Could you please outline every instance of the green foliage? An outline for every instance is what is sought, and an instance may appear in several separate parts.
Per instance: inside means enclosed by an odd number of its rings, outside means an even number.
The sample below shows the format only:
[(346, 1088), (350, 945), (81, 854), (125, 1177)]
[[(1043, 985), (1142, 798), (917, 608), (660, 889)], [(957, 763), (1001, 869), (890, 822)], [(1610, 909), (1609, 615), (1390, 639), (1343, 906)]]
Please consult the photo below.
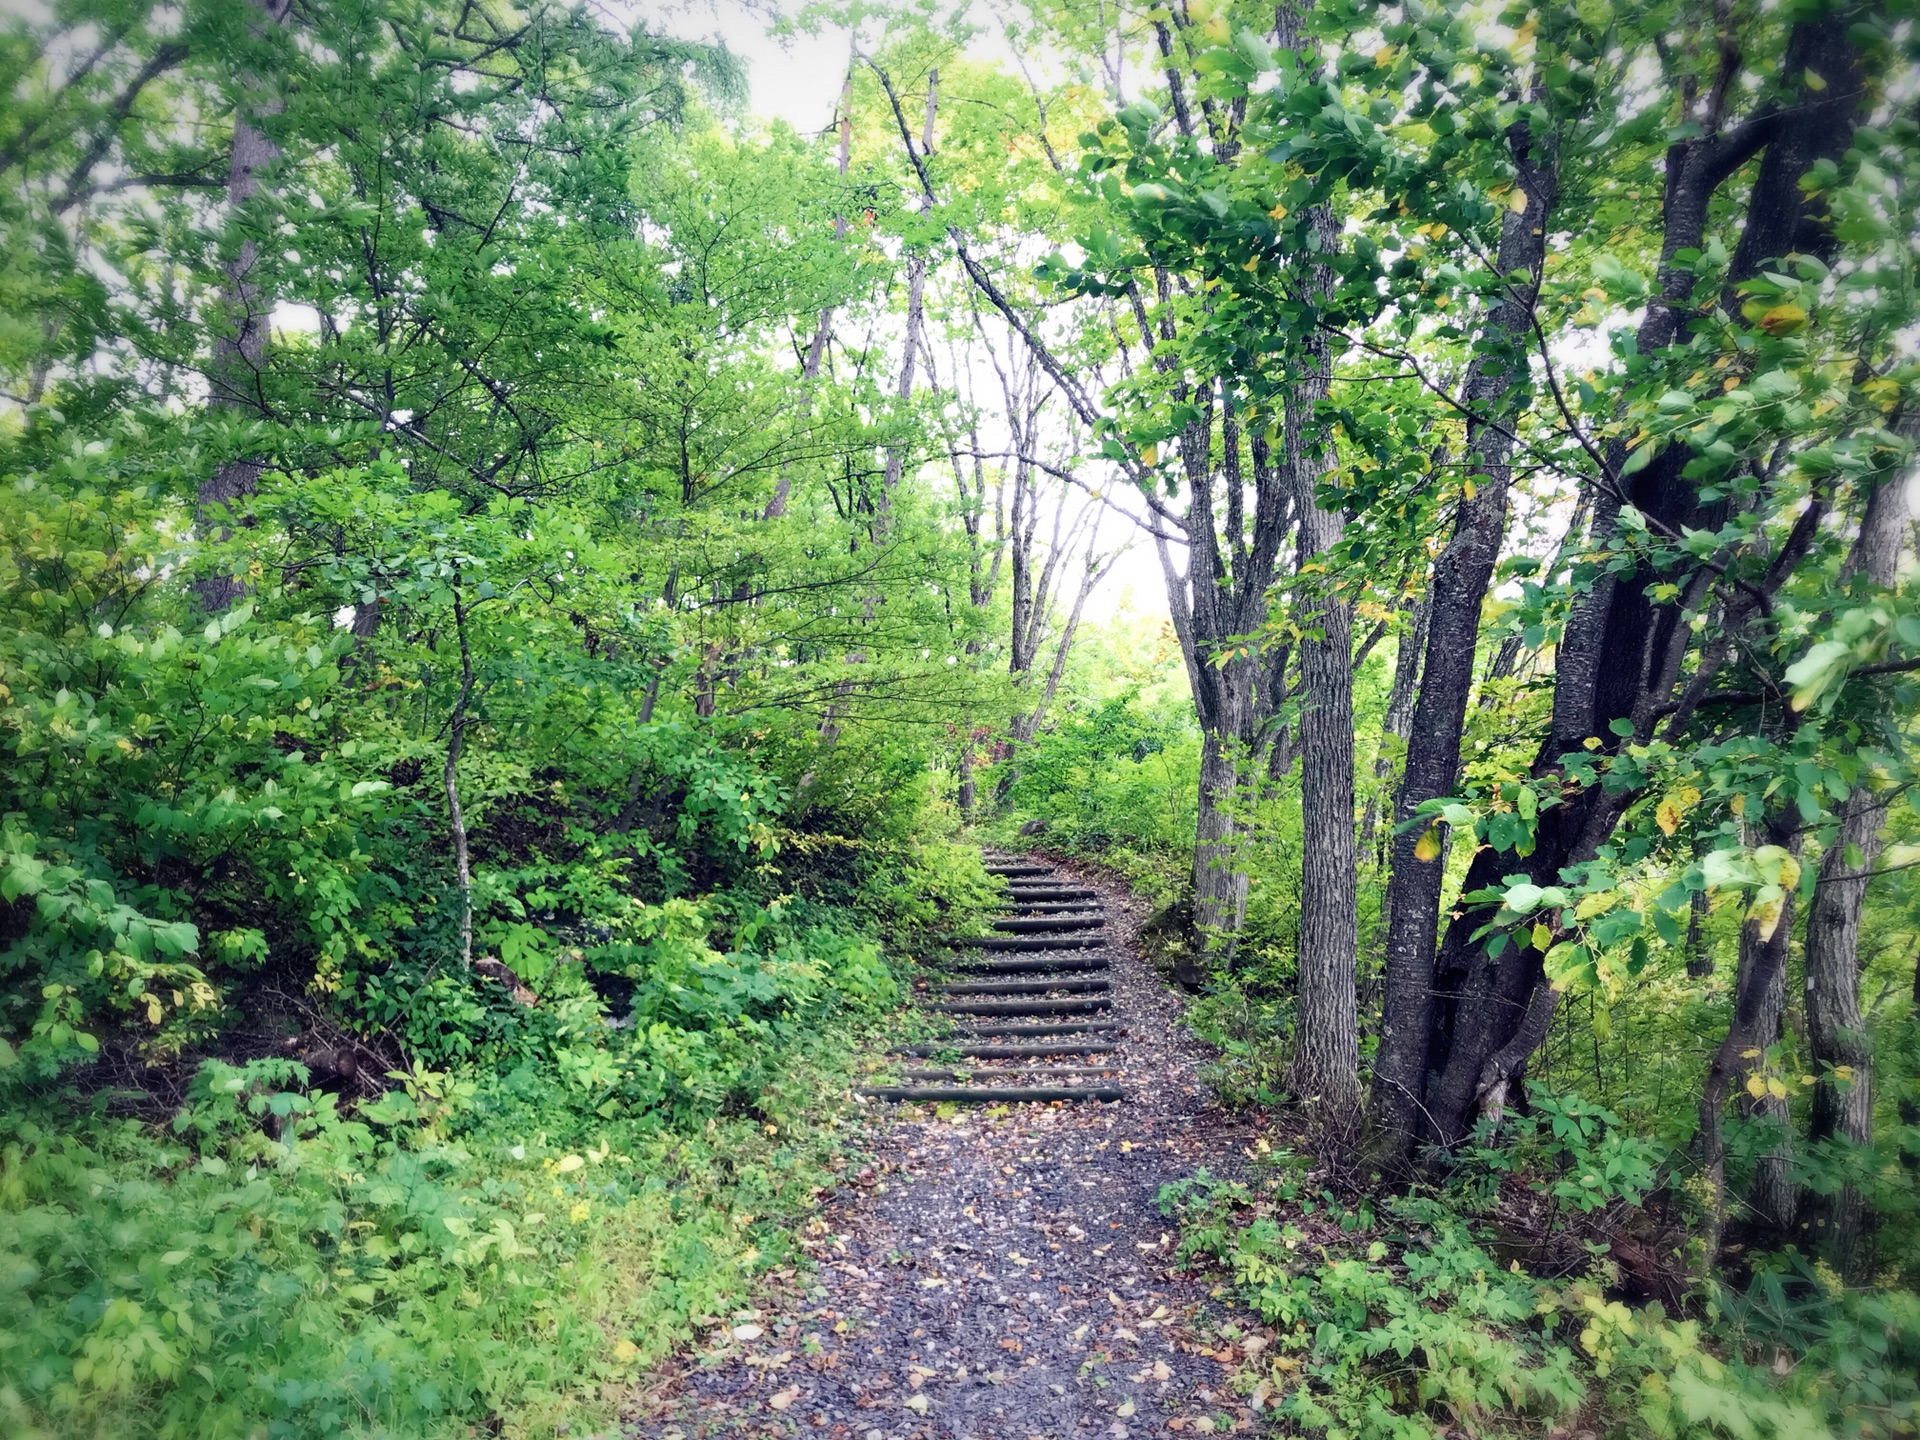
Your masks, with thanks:
[[(1439, 1436), (1464, 1423), (1480, 1434), (1520, 1436), (1575, 1419), (1606, 1432), (1686, 1439), (1901, 1434), (1920, 1406), (1911, 1360), (1920, 1356), (1920, 1309), (1910, 1294), (1858, 1294), (1827, 1288), (1798, 1303), (1776, 1281), (1758, 1286), (1754, 1298), (1725, 1296), (1714, 1307), (1715, 1324), (1669, 1317), (1659, 1304), (1636, 1307), (1613, 1298), (1606, 1266), (1567, 1278), (1542, 1278), (1500, 1261), (1475, 1224), (1444, 1199), (1418, 1196), (1392, 1200), (1381, 1215), (1299, 1202), (1295, 1184), (1259, 1191), (1201, 1174), (1162, 1190), (1161, 1208), (1181, 1222), (1181, 1255), (1225, 1270), (1239, 1299), (1273, 1327), (1276, 1338), (1237, 1379), (1256, 1405), (1305, 1433), (1364, 1440)], [(1544, 1127), (1570, 1155), (1587, 1146), (1593, 1109), (1573, 1103), (1559, 1108)], [(1774, 1315), (1790, 1312), (1800, 1329), (1792, 1336), (1761, 1321), (1769, 1306)], [(1773, 1364), (1786, 1344), (1801, 1358), (1790, 1368)]]

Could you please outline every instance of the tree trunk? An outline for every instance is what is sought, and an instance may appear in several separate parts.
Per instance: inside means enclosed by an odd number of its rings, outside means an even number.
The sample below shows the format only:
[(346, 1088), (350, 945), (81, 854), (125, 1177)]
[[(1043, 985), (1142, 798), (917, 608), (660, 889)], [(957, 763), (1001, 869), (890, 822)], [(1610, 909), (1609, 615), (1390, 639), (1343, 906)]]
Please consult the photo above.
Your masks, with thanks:
[[(1387, 744), (1389, 736), (1404, 745), (1408, 739), (1419, 686), (1420, 666), (1426, 643), (1430, 612), (1429, 596), (1424, 595), (1412, 606), (1399, 647), (1373, 766), (1376, 783), (1381, 787), (1394, 773), (1394, 760)], [(1377, 788), (1367, 801), (1361, 826), (1360, 853), (1383, 865), (1386, 858), (1379, 845), (1378, 827), (1381, 796)], [(1386, 913), (1383, 909), (1382, 923), (1385, 929)]]
[[(916, 365), (916, 345), (922, 341), (924, 293), (927, 262), (925, 251), (915, 246), (909, 256), (903, 351), (895, 398), (902, 408), (911, 398)], [(902, 443), (888, 445), (883, 468), (883, 480), (876, 522), (876, 538), (884, 540), (890, 531), (892, 499), (902, 477), (906, 448)], [(922, 154), (930, 156), (933, 146), (937, 111), (938, 69), (929, 71), (922, 143)], [(920, 213), (926, 214), (931, 205), (923, 194)]]
[[(1704, 1238), (1707, 1269), (1716, 1263), (1725, 1221), (1725, 1151), (1722, 1118), (1730, 1095), (1746, 1096), (1745, 1080), (1758, 1069), (1766, 1048), (1777, 1040), (1782, 1023), (1795, 896), (1789, 891), (1771, 931), (1752, 919), (1742, 925), (1732, 1008), (1728, 1029), (1709, 1067), (1700, 1098), (1694, 1153), (1710, 1189), (1708, 1231)], [(1764, 831), (1767, 843), (1785, 844), (1797, 852), (1799, 841), (1785, 817), (1770, 816)], [(1770, 1206), (1777, 1205), (1776, 1181), (1757, 1173), (1748, 1200), (1760, 1199)]]
[[(1360, 1115), (1356, 966), (1358, 935), (1353, 731), (1351, 603), (1326, 587), (1307, 597), (1299, 647), (1303, 695), (1300, 716), (1302, 775), (1303, 859), (1294, 1052), (1289, 1083), (1326, 1139), (1349, 1136)], [(1307, 342), (1301, 373), (1285, 400), (1286, 453), (1283, 461), (1301, 523), (1297, 551), (1302, 571), (1337, 544), (1346, 525), (1343, 511), (1322, 509), (1315, 491), (1333, 461), (1316, 409), (1330, 391), (1332, 363), (1324, 336), (1316, 334)], [(1339, 227), (1329, 207), (1317, 207), (1312, 219), (1322, 255), (1333, 255), (1338, 243)], [(1305, 265), (1304, 288), (1317, 300), (1331, 289), (1328, 267), (1316, 261)]]
[[(1805, 1001), (1809, 1054), (1816, 1079), (1809, 1130), (1811, 1144), (1862, 1146), (1870, 1142), (1872, 1126), (1872, 1048), (1860, 1002), (1859, 934), (1865, 895), (1881, 849), (1885, 807), (1865, 773), (1841, 806), (1839, 831), (1824, 853), (1808, 919), (1805, 947)], [(1847, 573), (1883, 590), (1894, 584), (1906, 538), (1908, 483), (1904, 473), (1884, 478), (1871, 497), (1847, 565)], [(1832, 1194), (1807, 1193), (1799, 1225), (1844, 1276), (1859, 1274), (1865, 1209), (1859, 1189), (1849, 1185)]]
[[(1799, 178), (1818, 157), (1844, 154), (1865, 89), (1844, 27), (1823, 16), (1793, 27), (1782, 69), (1795, 88), (1791, 107), (1771, 106), (1758, 117), (1723, 132), (1717, 112), (1706, 115), (1699, 134), (1676, 140), (1668, 150), (1662, 254), (1656, 289), (1636, 335), (1638, 354), (1650, 357), (1683, 339), (1683, 323), (1693, 314), (1694, 270), (1680, 256), (1704, 246), (1710, 203), (1717, 189), (1763, 148), (1778, 146), (1794, 163), (1762, 164), (1746, 209), (1746, 225), (1727, 276), (1729, 290), (1757, 272), (1779, 233), (1801, 235), (1818, 206), (1800, 193)], [(1650, 588), (1672, 578), (1642, 565), (1624, 575), (1601, 574), (1570, 613), (1556, 656), (1552, 723), (1532, 771), (1537, 781), (1550, 785), (1562, 777), (1558, 758), (1594, 740), (1604, 754), (1620, 749), (1611, 724), (1629, 719), (1640, 743), (1651, 738), (1660, 707), (1674, 694), (1692, 637), (1685, 616), (1705, 599), (1710, 572), (1702, 568), (1681, 579), (1678, 597), (1656, 603)], [(1539, 953), (1512, 945), (1496, 960), (1470, 938), (1484, 917), (1470, 913), (1451, 923), (1436, 963), (1424, 1121), (1437, 1143), (1454, 1146), (1469, 1132), (1477, 1106), (1510, 1084), (1512, 1064), (1545, 979)], [(1541, 813), (1532, 855), (1481, 850), (1468, 873), (1466, 891), (1492, 887), (1513, 874), (1551, 883), (1566, 865), (1591, 860), (1633, 798), (1589, 785)], [(1725, 502), (1704, 503), (1683, 471), (1688, 454), (1671, 446), (1626, 480), (1626, 499), (1662, 534), (1718, 527)], [(1616, 533), (1623, 497), (1609, 490), (1597, 501), (1593, 533), (1605, 542)], [(1619, 441), (1608, 451), (1607, 469), (1620, 476), (1627, 446)], [(1832, 252), (1832, 239), (1815, 225), (1808, 253)]]
[[(214, 405), (257, 416), (267, 414), (261, 381), (266, 361), (272, 300), (258, 279), (259, 246), (247, 235), (224, 266), (220, 309), (225, 325), (214, 337), (211, 372), (211, 398)], [(280, 112), (284, 103), (270, 93), (254, 104), (235, 107), (226, 200), (227, 225), (237, 230), (261, 188), (261, 175), (280, 155), (276, 143), (256, 122)], [(239, 503), (256, 492), (264, 461), (252, 457), (227, 461), (198, 486), (195, 525), (204, 535), (213, 526), (215, 540), (225, 540), (232, 532), (223, 523)], [(201, 606), (211, 612), (224, 610), (248, 590), (245, 582), (229, 574), (205, 576), (193, 585)], [(275, 26), (287, 25), (292, 0), (251, 0), (265, 20)], [(258, 79), (242, 80), (243, 89), (259, 88)]]
[[(1204, 730), (1200, 767), (1194, 860), (1195, 924), (1211, 957), (1219, 964), (1231, 963), (1238, 933), (1244, 923), (1249, 880), (1239, 861), (1234, 810), (1239, 802), (1239, 768), (1235, 737), (1215, 729)], [(1183, 984), (1200, 985), (1206, 978), (1190, 960), (1182, 960), (1186, 970), (1176, 976)]]
[(461, 683), (449, 723), (449, 740), (443, 767), (443, 786), (448, 809), (460, 909), (460, 953), (463, 967), (471, 969), (473, 922), (472, 885), (468, 834), (458, 787), (458, 766), (463, 754), (474, 675), (467, 623), (468, 611), (456, 590), (453, 607), (461, 664)]
[(1558, 192), (1557, 170), (1543, 140), (1517, 125), (1509, 139), (1525, 210), (1506, 213), (1496, 258), (1498, 272), (1511, 286), (1491, 312), (1465, 387), (1467, 408), (1485, 420), (1471, 420), (1467, 440), (1467, 481), (1450, 541), (1437, 560), (1429, 592), (1425, 660), (1394, 817), (1388, 882), (1381, 1037), (1374, 1068), (1370, 1115), (1380, 1158), (1396, 1165), (1404, 1161), (1415, 1136), (1427, 1064), (1436, 937), (1444, 872), (1444, 846), (1421, 846), (1426, 827), (1412, 824), (1422, 803), (1451, 795), (1458, 780), (1462, 731), (1472, 685), (1481, 609), (1504, 534), (1513, 442), (1512, 419), (1525, 404), (1526, 363), (1550, 217)]

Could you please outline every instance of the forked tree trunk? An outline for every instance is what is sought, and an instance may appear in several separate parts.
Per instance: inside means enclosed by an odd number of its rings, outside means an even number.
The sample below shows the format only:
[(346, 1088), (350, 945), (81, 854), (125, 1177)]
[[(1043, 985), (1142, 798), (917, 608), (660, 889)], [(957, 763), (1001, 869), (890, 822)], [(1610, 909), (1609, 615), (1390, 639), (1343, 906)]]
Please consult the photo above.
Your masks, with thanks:
[(1383, 1022), (1372, 1084), (1370, 1119), (1381, 1158), (1395, 1165), (1404, 1161), (1415, 1135), (1427, 1065), (1436, 940), (1446, 851), (1413, 823), (1421, 804), (1452, 794), (1457, 781), (1463, 725), (1471, 692), (1481, 609), (1503, 539), (1514, 436), (1511, 421), (1523, 406), (1534, 304), (1545, 258), (1547, 226), (1558, 194), (1558, 175), (1549, 140), (1516, 125), (1509, 139), (1525, 209), (1505, 214), (1496, 266), (1509, 288), (1488, 317), (1482, 342), (1488, 352), (1474, 359), (1465, 387), (1466, 407), (1480, 418), (1470, 422), (1464, 469), (1468, 477), (1450, 542), (1437, 560), (1427, 602), (1425, 657), (1394, 817), (1386, 895)]
[[(1717, 112), (1708, 114), (1699, 132), (1669, 146), (1658, 285), (1636, 334), (1638, 354), (1649, 357), (1686, 338), (1682, 325), (1694, 312), (1695, 271), (1681, 252), (1703, 248), (1711, 203), (1719, 187), (1765, 148), (1726, 284), (1738, 310), (1737, 285), (1787, 248), (1832, 254), (1832, 239), (1817, 222), (1817, 202), (1801, 194), (1799, 179), (1816, 159), (1844, 154), (1866, 89), (1845, 27), (1824, 16), (1793, 27), (1780, 71), (1794, 87), (1793, 101), (1726, 131)], [(1601, 574), (1573, 607), (1556, 654), (1552, 723), (1532, 771), (1542, 785), (1562, 782), (1560, 757), (1594, 742), (1604, 754), (1620, 749), (1611, 725), (1626, 719), (1641, 743), (1651, 739), (1667, 701), (1712, 677), (1712, 666), (1688, 678), (1682, 668), (1693, 638), (1685, 616), (1706, 600), (1712, 572), (1702, 567), (1681, 578), (1675, 598), (1655, 600), (1653, 586), (1672, 577), (1643, 564), (1624, 574)], [(1503, 1096), (1545, 1030), (1538, 1020), (1553, 1007), (1539, 952), (1515, 945), (1494, 958), (1472, 939), (1483, 917), (1471, 913), (1451, 922), (1435, 965), (1423, 1123), (1438, 1144), (1459, 1144), (1490, 1097)], [(1480, 851), (1464, 884), (1468, 891), (1489, 888), (1516, 874), (1550, 884), (1567, 865), (1587, 862), (1609, 838), (1633, 797), (1587, 785), (1541, 813), (1531, 855)], [(1662, 534), (1717, 527), (1725, 501), (1704, 502), (1685, 470), (1685, 448), (1669, 446), (1624, 482), (1625, 499)], [(1811, 540), (1813, 526), (1798, 526), (1759, 588), (1778, 587)], [(1596, 505), (1594, 534), (1610, 541), (1619, 525), (1623, 497), (1609, 492)], [(1609, 448), (1607, 466), (1618, 477), (1627, 451), (1623, 440)], [(1684, 702), (1664, 724), (1672, 732), (1691, 711)], [(1711, 93), (1717, 105), (1730, 87), (1716, 84)], [(1802, 518), (1817, 521), (1817, 503)]]

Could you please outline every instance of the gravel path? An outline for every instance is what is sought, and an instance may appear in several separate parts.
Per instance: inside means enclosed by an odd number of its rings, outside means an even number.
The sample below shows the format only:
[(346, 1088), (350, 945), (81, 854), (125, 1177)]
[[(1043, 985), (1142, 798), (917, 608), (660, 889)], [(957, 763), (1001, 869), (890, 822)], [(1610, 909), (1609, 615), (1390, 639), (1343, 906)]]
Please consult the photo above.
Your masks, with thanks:
[(1234, 1173), (1252, 1132), (1214, 1107), (1197, 1071), (1206, 1054), (1178, 1022), (1182, 1002), (1140, 958), (1136, 937), (1145, 908), (1107, 878), (1047, 857), (1063, 875), (1102, 891), (1112, 937), (1114, 1018), (1125, 1023), (1124, 1103), (1035, 1103), (966, 1109), (872, 1103), (863, 1160), (802, 1239), (816, 1267), (717, 1329), (710, 1344), (660, 1375), (627, 1433), (657, 1440), (699, 1440), (707, 1436), (816, 1434), (865, 1440), (1070, 1440), (1076, 1437), (1215, 1432), (1251, 1428), (1253, 1415), (1225, 1383), (1243, 1344), (1259, 1345), (1247, 1317), (1228, 1313), (1202, 1280), (1174, 1268), (1174, 1228), (1155, 1205), (1159, 1187), (1202, 1168)]

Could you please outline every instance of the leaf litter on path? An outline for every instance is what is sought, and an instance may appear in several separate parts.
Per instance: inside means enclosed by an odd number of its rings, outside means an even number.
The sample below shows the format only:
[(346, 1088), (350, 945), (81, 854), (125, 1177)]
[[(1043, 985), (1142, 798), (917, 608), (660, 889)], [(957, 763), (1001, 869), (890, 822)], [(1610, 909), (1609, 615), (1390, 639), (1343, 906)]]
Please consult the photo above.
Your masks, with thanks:
[(1253, 1412), (1229, 1386), (1235, 1355), (1227, 1337), (1245, 1334), (1255, 1322), (1227, 1311), (1205, 1280), (1177, 1268), (1172, 1228), (1155, 1205), (1159, 1187), (1205, 1166), (1231, 1173), (1250, 1127), (1215, 1107), (1198, 1074), (1206, 1053), (1180, 1023), (1181, 1000), (1140, 958), (1137, 929), (1144, 909), (1105, 877), (1051, 863), (1102, 894), (1114, 940), (1115, 1015), (1126, 1023), (1126, 1103), (1028, 1104), (940, 1113), (931, 1107), (873, 1104), (848, 1183), (800, 1237), (813, 1271), (759, 1299), (761, 1322), (721, 1332), (732, 1342), (663, 1370), (643, 1393), (625, 1432), (636, 1440), (814, 1433), (843, 1440), (1065, 1440), (1252, 1429)]

